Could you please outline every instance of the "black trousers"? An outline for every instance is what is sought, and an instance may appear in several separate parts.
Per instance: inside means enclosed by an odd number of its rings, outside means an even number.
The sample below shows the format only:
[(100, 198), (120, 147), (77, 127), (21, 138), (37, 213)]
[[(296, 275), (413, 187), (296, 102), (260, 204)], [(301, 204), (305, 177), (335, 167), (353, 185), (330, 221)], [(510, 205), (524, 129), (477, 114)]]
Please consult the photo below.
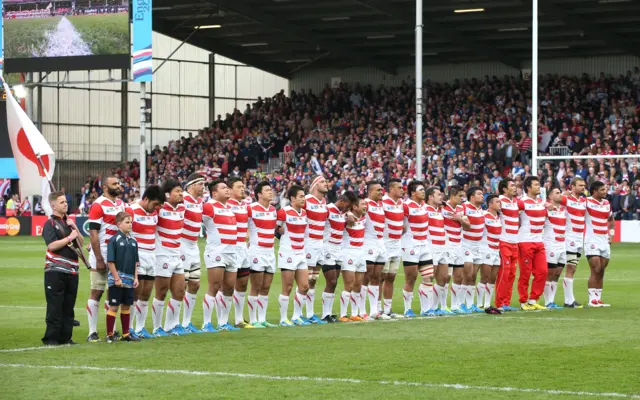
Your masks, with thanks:
[(46, 330), (42, 342), (47, 345), (63, 344), (68, 342), (72, 338), (72, 334), (74, 317), (74, 308), (76, 300), (79, 280), (77, 274), (73, 275), (55, 271), (49, 271), (44, 273), (44, 287), (47, 304), (46, 319)]

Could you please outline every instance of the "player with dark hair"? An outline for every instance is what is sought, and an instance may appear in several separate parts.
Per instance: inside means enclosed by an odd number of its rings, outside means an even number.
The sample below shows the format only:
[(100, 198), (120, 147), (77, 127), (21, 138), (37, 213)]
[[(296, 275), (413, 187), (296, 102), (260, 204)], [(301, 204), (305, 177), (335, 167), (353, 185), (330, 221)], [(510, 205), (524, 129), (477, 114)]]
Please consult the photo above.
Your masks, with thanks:
[(547, 308), (554, 309), (562, 308), (555, 303), (555, 296), (557, 289), (557, 283), (567, 259), (565, 246), (566, 214), (566, 210), (562, 203), (562, 193), (558, 187), (552, 187), (547, 194), (547, 199), (550, 206), (547, 209), (547, 217), (544, 228), (543, 237), (548, 267), (548, 274), (544, 289), (544, 303)]
[(387, 260), (381, 274), (383, 297), (383, 313), (392, 318), (400, 318), (403, 316), (392, 312), (392, 302), (395, 278), (400, 265), (401, 247), (401, 241), (404, 225), (404, 208), (402, 200), (404, 193), (403, 185), (401, 179), (393, 178), (389, 180), (387, 187), (387, 194), (383, 197), (382, 202), (385, 218), (384, 241), (387, 254)]
[(584, 247), (585, 217), (587, 204), (587, 200), (584, 194), (586, 184), (583, 178), (579, 177), (575, 177), (572, 181), (570, 187), (572, 192), (562, 198), (562, 205), (566, 207), (567, 220), (566, 233), (566, 244), (567, 262), (565, 270), (565, 276), (563, 280), (564, 298), (564, 306), (570, 308), (582, 308), (582, 305), (575, 300), (573, 286), (573, 279)]
[[(501, 264), (499, 248), (500, 248), (500, 239), (502, 232), (502, 226), (499, 215), (501, 207), (501, 202), (498, 195), (492, 194), (486, 198), (487, 209), (484, 215), (484, 231), (480, 246), (480, 257), (482, 261), (481, 272), (481, 284), (485, 285), (486, 290), (485, 294), (483, 307), (485, 311), (491, 307), (491, 302), (499, 269)], [(501, 308), (500, 311), (505, 311)]]
[(432, 291), (428, 290), (425, 294), (427, 303), (424, 307), (428, 307), (427, 311), (420, 314), (426, 316), (442, 315), (441, 310), (446, 309), (446, 286), (448, 273), (447, 256), (447, 237), (445, 231), (445, 221), (441, 209), (443, 201), (443, 196), (439, 188), (434, 186), (427, 189), (425, 193), (426, 203), (426, 210), (428, 217), (428, 241), (431, 252), (433, 263), (436, 267), (435, 272), (435, 279), (436, 283), (433, 287), (432, 295), (428, 294)]
[[(446, 262), (449, 270), (453, 270), (448, 274), (454, 277), (454, 283), (457, 281), (462, 283), (462, 276), (464, 264), (464, 256), (461, 243), (462, 235), (462, 223), (468, 224), (468, 220), (464, 215), (464, 209), (462, 205), (464, 192), (462, 186), (454, 185), (449, 188), (448, 197), (447, 201), (443, 204), (441, 212), (444, 218), (447, 248), (447, 258)], [(451, 304), (453, 309), (458, 309), (463, 302), (465, 298), (466, 293), (464, 289), (471, 290), (467, 288), (460, 290), (456, 290), (453, 286)], [(449, 315), (453, 314), (450, 309), (446, 307), (446, 298), (448, 291), (448, 283), (445, 283), (444, 294), (444, 300), (441, 299), (439, 314), (444, 315)]]
[[(458, 292), (465, 294), (464, 298), (459, 298), (457, 303), (462, 307), (464, 305), (463, 311), (483, 312), (478, 306), (482, 307), (486, 288), (486, 284), (479, 284), (476, 286), (477, 275), (482, 263), (480, 255), (480, 242), (483, 237), (485, 213), (481, 206), (484, 204), (484, 193), (481, 187), (475, 186), (467, 190), (467, 201), (463, 205), (463, 215), (467, 218), (462, 221), (463, 229), (462, 246), (464, 261), (464, 266), (462, 288), (458, 288)], [(474, 300), (474, 293), (477, 293), (477, 304)], [(454, 276), (454, 285), (456, 280)]]
[[(365, 227), (364, 226), (366, 205), (365, 200), (359, 200), (351, 206), (350, 213), (353, 221), (346, 224), (343, 240), (342, 265), (342, 270), (344, 287), (341, 298), (340, 315), (339, 321), (344, 322), (360, 322), (364, 321), (362, 315), (367, 311), (361, 308), (360, 296), (362, 295), (360, 286), (366, 270), (366, 266), (365, 253), (363, 248)], [(350, 303), (351, 307), (351, 318), (346, 318), (347, 308)]]
[(510, 306), (511, 302), (514, 281), (516, 274), (516, 266), (518, 262), (518, 238), (520, 226), (519, 218), (518, 199), (516, 198), (517, 190), (515, 182), (510, 178), (505, 178), (498, 184), (499, 198), (501, 205), (500, 219), (502, 227), (502, 231), (500, 239), (500, 248), (501, 264), (496, 281), (496, 307), (506, 311), (516, 311), (517, 309)]

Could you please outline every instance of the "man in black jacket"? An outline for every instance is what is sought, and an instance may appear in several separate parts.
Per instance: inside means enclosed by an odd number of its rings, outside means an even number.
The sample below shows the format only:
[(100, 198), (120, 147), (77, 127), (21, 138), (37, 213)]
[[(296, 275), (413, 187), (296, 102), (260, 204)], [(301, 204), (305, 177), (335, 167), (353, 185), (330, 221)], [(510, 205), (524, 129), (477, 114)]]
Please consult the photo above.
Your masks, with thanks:
[(64, 192), (58, 191), (50, 194), (48, 199), (53, 211), (51, 218), (45, 223), (42, 236), (47, 246), (44, 281), (45, 295), (47, 303), (46, 322), (47, 327), (42, 342), (46, 345), (75, 344), (72, 340), (72, 334), (74, 323), (74, 308), (77, 295), (79, 266), (77, 253), (72, 247), (74, 239), (78, 239), (81, 248), (83, 244), (83, 239), (73, 221), (67, 219), (68, 203)]

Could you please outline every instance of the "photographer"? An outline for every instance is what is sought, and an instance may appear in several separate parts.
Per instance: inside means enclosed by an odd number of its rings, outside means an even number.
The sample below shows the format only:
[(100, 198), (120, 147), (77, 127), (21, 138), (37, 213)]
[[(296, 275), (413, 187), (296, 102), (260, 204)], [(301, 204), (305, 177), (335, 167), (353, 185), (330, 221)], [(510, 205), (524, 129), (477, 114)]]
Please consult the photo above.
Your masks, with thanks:
[(44, 224), (42, 236), (47, 246), (44, 281), (45, 293), (47, 303), (46, 322), (47, 327), (42, 342), (46, 345), (75, 344), (72, 340), (72, 332), (74, 324), (74, 308), (77, 294), (79, 265), (78, 260), (78, 255), (71, 246), (76, 238), (83, 246), (83, 239), (73, 221), (67, 218), (68, 204), (64, 192), (57, 191), (50, 194), (48, 199), (51, 205), (53, 212), (49, 220)]

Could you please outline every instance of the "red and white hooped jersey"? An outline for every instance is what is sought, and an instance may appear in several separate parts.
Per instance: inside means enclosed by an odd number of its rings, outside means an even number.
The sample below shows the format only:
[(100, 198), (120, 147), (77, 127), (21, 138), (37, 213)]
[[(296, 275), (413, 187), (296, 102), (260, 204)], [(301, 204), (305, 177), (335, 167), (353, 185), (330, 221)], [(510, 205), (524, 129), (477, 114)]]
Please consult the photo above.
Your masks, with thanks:
[(206, 242), (206, 247), (210, 252), (214, 249), (218, 252), (232, 252), (237, 243), (237, 224), (235, 215), (228, 203), (224, 204), (216, 200), (211, 200), (203, 204), (203, 223), (207, 237)]
[(587, 199), (584, 197), (577, 198), (572, 195), (562, 197), (562, 205), (566, 207), (567, 220), (566, 233), (566, 237), (573, 241), (579, 241), (581, 244), (583, 239), (585, 230), (585, 219), (587, 204)]
[(304, 252), (305, 233), (307, 228), (307, 212), (302, 208), (299, 213), (292, 206), (287, 206), (278, 210), (277, 215), (278, 225), (285, 227), (284, 228), (284, 234), (280, 237), (279, 251), (298, 252)]
[(363, 216), (355, 219), (354, 223), (350, 226), (346, 226), (344, 232), (344, 243), (343, 247), (346, 249), (360, 249), (364, 246), (365, 224), (365, 219), (367, 219)]
[(377, 202), (370, 199), (365, 200), (367, 207), (365, 229), (365, 239), (373, 241), (376, 241), (383, 238), (385, 227), (385, 214), (383, 209), (382, 202)]
[(470, 247), (475, 247), (479, 246), (483, 236), (485, 219), (485, 211), (480, 207), (476, 207), (469, 202), (465, 202), (462, 206), (464, 215), (468, 218), (470, 225), (469, 229), (463, 229), (462, 234), (463, 241), (462, 239), (463, 246)]
[(324, 239), (324, 232), (328, 214), (326, 203), (326, 199), (318, 200), (314, 195), (309, 194), (305, 196), (305, 209), (307, 217), (308, 225), (305, 235), (306, 246), (317, 247), (321, 247)]
[(465, 211), (462, 205), (457, 205), (455, 208), (447, 202), (443, 206), (441, 212), (444, 218), (444, 225), (446, 234), (447, 242), (447, 246), (450, 248), (455, 248), (461, 245), (462, 230), (462, 226), (460, 222), (453, 220), (453, 214), (461, 214)]
[(518, 239), (518, 243), (539, 243), (543, 241), (543, 231), (547, 214), (546, 206), (541, 198), (532, 199), (526, 195), (518, 200), (518, 207), (520, 211), (520, 220), (521, 222)]
[[(100, 248), (103, 257), (106, 258), (107, 246), (108, 242), (118, 231), (116, 224), (116, 215), (120, 212), (125, 211), (126, 205), (122, 200), (118, 198), (113, 202), (104, 196), (100, 196), (91, 206), (89, 213), (88, 222), (91, 224), (100, 224), (99, 235)], [(92, 246), (90, 251), (93, 251)]]
[(240, 202), (234, 199), (228, 199), (227, 205), (231, 207), (231, 209), (234, 214), (236, 219), (237, 233), (237, 246), (247, 248), (248, 222), (248, 213), (247, 209), (248, 205), (244, 200)]
[(325, 225), (324, 236), (324, 241), (323, 243), (325, 247), (341, 247), (346, 225), (346, 214), (342, 213), (335, 204), (332, 203), (327, 205), (328, 217), (327, 224)]
[(156, 255), (169, 256), (180, 256), (181, 237), (184, 221), (185, 206), (181, 203), (173, 207), (166, 201), (158, 213), (158, 223), (156, 233)]
[(446, 251), (446, 244), (447, 244), (445, 232), (445, 221), (443, 215), (439, 209), (429, 205), (428, 204), (425, 208), (428, 218), (428, 241), (432, 252), (441, 252)]
[(562, 247), (564, 247), (566, 227), (567, 220), (566, 209), (562, 204), (561, 206), (552, 208), (551, 210), (547, 210), (547, 218), (545, 222), (543, 236), (544, 244), (558, 244)]
[(588, 197), (587, 202), (585, 224), (586, 227), (585, 242), (601, 244), (608, 244), (609, 227), (608, 222), (612, 215), (611, 206), (608, 200), (604, 199), (600, 202), (592, 197)]
[(405, 248), (427, 245), (428, 222), (429, 218), (427, 214), (425, 205), (421, 205), (410, 199), (409, 199), (404, 202), (404, 220), (405, 232), (402, 237), (402, 247)]
[(501, 205), (500, 219), (503, 228), (500, 240), (505, 243), (516, 244), (518, 243), (519, 228), (520, 226), (518, 200), (516, 197), (510, 199), (504, 195), (500, 195), (499, 198)]
[(141, 251), (155, 251), (156, 243), (155, 235), (158, 222), (158, 213), (155, 209), (151, 214), (144, 210), (137, 202), (125, 210), (132, 216), (132, 230), (131, 235), (138, 243), (138, 249)]
[(500, 240), (503, 228), (501, 221), (500, 215), (493, 215), (488, 211), (484, 211), (484, 229), (482, 238), (481, 247), (486, 250), (499, 251)]
[(183, 246), (196, 246), (201, 231), (202, 221), (203, 198), (195, 198), (188, 193), (184, 193), (184, 203), (185, 208), (184, 221), (181, 238)]
[(275, 231), (277, 224), (277, 213), (275, 207), (271, 205), (266, 209), (258, 202), (254, 202), (247, 207), (249, 232), (250, 236), (249, 242), (251, 251), (258, 250), (256, 251), (264, 250), (273, 252), (273, 248), (275, 239)]
[(402, 201), (400, 198), (397, 202), (388, 196), (384, 196), (382, 202), (385, 219), (384, 240), (386, 248), (400, 248), (404, 225), (404, 206)]

